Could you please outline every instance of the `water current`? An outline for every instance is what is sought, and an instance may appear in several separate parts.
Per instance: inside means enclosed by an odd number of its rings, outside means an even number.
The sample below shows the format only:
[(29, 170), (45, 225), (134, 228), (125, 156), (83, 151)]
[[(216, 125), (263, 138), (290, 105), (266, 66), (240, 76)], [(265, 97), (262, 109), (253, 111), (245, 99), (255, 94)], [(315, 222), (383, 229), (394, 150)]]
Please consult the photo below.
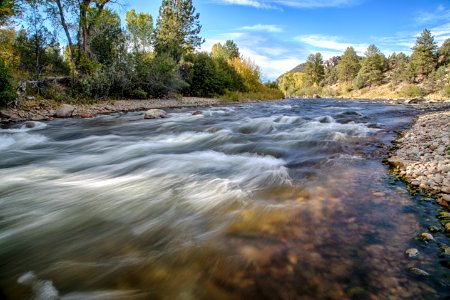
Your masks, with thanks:
[[(201, 113), (192, 114), (195, 109), (171, 109), (166, 119), (144, 120), (141, 112), (100, 116), (93, 119), (62, 119), (13, 125), (0, 130), (0, 298), (11, 299), (363, 299), (444, 299), (450, 296), (448, 258), (439, 257), (436, 243), (425, 243), (414, 238), (430, 225), (440, 226), (434, 216), (439, 209), (424, 197), (411, 195), (406, 185), (392, 176), (383, 161), (398, 131), (408, 126), (416, 112), (405, 106), (376, 102), (332, 100), (291, 100), (200, 108)], [(410, 247), (418, 248), (420, 254), (416, 259), (407, 258), (403, 252)], [(425, 270), (431, 276), (417, 276), (408, 271), (412, 266)], [(448, 242), (443, 234), (436, 234), (436, 242)]]

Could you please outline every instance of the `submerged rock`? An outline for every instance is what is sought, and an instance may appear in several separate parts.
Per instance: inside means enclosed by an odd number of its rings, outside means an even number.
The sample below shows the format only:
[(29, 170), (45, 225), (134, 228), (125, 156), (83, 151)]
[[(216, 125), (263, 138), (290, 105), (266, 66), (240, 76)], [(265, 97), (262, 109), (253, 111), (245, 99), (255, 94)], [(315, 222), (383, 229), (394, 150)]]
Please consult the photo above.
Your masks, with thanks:
[(418, 256), (419, 255), (419, 251), (415, 248), (410, 248), (405, 251), (405, 253), (409, 258), (413, 258)]
[(147, 110), (144, 115), (144, 119), (156, 119), (165, 118), (167, 117), (167, 113), (163, 110), (159, 109), (149, 109), (151, 110)]
[(426, 241), (433, 241), (434, 239), (434, 237), (429, 233), (423, 233), (421, 234), (420, 234), (418, 238), (421, 240)]
[(422, 276), (426, 277), (431, 275), (427, 272), (421, 269), (414, 267), (412, 267), (408, 269), (409, 272), (414, 275), (418, 276)]

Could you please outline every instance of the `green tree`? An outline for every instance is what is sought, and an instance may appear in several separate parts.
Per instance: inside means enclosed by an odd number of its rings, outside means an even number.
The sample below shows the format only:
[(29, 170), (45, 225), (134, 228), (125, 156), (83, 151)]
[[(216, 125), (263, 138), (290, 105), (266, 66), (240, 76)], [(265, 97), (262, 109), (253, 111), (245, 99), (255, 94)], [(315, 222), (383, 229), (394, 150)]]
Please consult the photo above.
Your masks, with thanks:
[(355, 84), (357, 88), (361, 88), (367, 85), (375, 85), (380, 84), (383, 78), (383, 72), (385, 68), (386, 64), (386, 59), (379, 49), (374, 45), (370, 45), (365, 53), (365, 57), (362, 64), (361, 68), (357, 75)]
[(441, 46), (438, 51), (438, 61), (439, 65), (448, 65), (450, 62), (450, 38), (448, 39), (446, 39)]
[(308, 58), (305, 65), (305, 73), (308, 77), (309, 80), (312, 85), (320, 85), (322, 82), (324, 78), (324, 64), (323, 59), (321, 53), (317, 53), (315, 54), (311, 54)]
[(359, 59), (353, 47), (348, 47), (341, 58), (341, 59), (337, 66), (338, 75), (339, 81), (348, 83), (352, 81), (357, 75), (361, 67), (360, 64)]
[(136, 13), (134, 9), (126, 12), (127, 29), (131, 36), (132, 41), (133, 45), (135, 51), (140, 51), (145, 52), (150, 51), (152, 45), (153, 27), (153, 19), (151, 15), (147, 13)]
[(155, 49), (158, 55), (162, 54), (166, 54), (170, 56), (178, 63), (183, 55), (192, 51), (200, 46), (204, 41), (199, 35), (201, 30), (201, 26), (199, 22), (200, 13), (195, 13), (195, 8), (192, 3), (192, 0), (163, 0), (159, 12), (155, 33)]
[(20, 1), (10, 0), (1, 0), (0, 3), (0, 26), (4, 26), (5, 25), (9, 22), (10, 18), (19, 13), (19, 7), (18, 2)]
[(104, 9), (98, 18), (97, 24), (91, 33), (90, 52), (91, 50), (91, 59), (94, 59), (101, 64), (111, 64), (114, 60), (118, 60), (120, 55), (122, 55), (125, 51), (125, 37), (121, 27), (121, 21), (119, 15), (109, 9)]
[(4, 107), (9, 106), (16, 97), (17, 96), (15, 93), (12, 81), (12, 77), (10, 71), (7, 67), (2, 57), (0, 57), (0, 106)]
[(226, 60), (234, 58), (239, 58), (240, 56), (239, 49), (235, 42), (231, 40), (227, 40), (223, 46), (221, 43), (217, 43), (212, 46), (211, 54), (213, 58), (218, 58)]
[(415, 76), (418, 81), (423, 81), (424, 78), (434, 70), (435, 70), (437, 62), (436, 55), (437, 46), (431, 33), (428, 29), (424, 29), (421, 35), (417, 39), (414, 47), (412, 48), (413, 52), (411, 56), (411, 65), (414, 71)]

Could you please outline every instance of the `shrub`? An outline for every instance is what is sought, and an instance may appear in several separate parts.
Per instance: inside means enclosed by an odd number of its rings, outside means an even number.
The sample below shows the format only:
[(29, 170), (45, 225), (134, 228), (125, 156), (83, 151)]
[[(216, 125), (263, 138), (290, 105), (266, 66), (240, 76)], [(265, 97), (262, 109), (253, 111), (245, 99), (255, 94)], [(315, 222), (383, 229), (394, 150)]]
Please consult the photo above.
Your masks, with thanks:
[(449, 97), (450, 97), (450, 85), (446, 85), (443, 89), (443, 92), (444, 96)]
[(426, 94), (425, 93), (419, 86), (411, 84), (408, 84), (401, 89), (400, 94), (405, 97), (409, 97), (413, 98), (418, 97), (422, 97)]
[(13, 86), (12, 79), (11, 75), (9, 70), (5, 64), (4, 60), (0, 57), (0, 106), (5, 107), (6, 107), (12, 104), (12, 103), (17, 97)]
[(41, 96), (46, 99), (50, 99), (59, 102), (65, 101), (69, 101), (70, 99), (69, 95), (68, 95), (66, 90), (61, 84), (55, 83), (50, 83), (42, 88), (41, 91)]
[(142, 89), (143, 88), (138, 87), (131, 92), (130, 96), (135, 99), (147, 99), (147, 92)]

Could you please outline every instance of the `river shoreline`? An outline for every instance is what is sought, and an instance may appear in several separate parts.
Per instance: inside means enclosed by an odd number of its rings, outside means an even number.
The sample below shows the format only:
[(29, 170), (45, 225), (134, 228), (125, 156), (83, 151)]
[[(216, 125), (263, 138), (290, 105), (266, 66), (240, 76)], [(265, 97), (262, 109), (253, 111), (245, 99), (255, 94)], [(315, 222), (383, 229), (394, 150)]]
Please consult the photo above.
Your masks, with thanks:
[(410, 128), (402, 133), (396, 142), (396, 147), (389, 157), (388, 162), (394, 167), (394, 172), (414, 188), (423, 190), (431, 194), (437, 195), (439, 204), (444, 207), (449, 208), (450, 203), (450, 111), (447, 107), (445, 111), (421, 114), (415, 118), (414, 122)]
[[(232, 105), (240, 103), (246, 103), (259, 102), (262, 100), (249, 100), (234, 102), (226, 101), (215, 98), (184, 97), (180, 99), (176, 99), (126, 100), (104, 100), (91, 104), (71, 104), (72, 112), (64, 117), (92, 118), (98, 115), (123, 112), (143, 111), (151, 109), (167, 109), (176, 108), (199, 107), (223, 105)], [(16, 108), (0, 109), (0, 124), (8, 124), (29, 121), (45, 121), (52, 120), (57, 117), (57, 112), (63, 104), (58, 103), (46, 100), (28, 100)], [(348, 99), (340, 98), (336, 100), (369, 101), (381, 101), (391, 105), (403, 104), (410, 105), (417, 109), (439, 109), (446, 108), (450, 109), (450, 101), (417, 99), (403, 100), (405, 99), (366, 99), (354, 98)], [(307, 99), (299, 98), (299, 101), (307, 101)]]

